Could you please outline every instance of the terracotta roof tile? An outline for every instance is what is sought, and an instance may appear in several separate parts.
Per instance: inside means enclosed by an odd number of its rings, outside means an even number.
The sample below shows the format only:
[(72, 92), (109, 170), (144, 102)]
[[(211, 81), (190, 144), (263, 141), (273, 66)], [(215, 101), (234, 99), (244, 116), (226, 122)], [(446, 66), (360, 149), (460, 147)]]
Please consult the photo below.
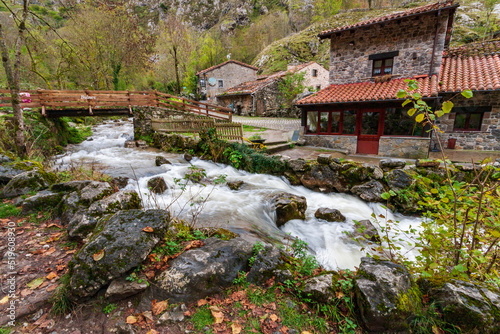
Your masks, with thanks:
[[(298, 101), (297, 104), (301, 105), (312, 104), (350, 103), (357, 102), (392, 100), (398, 99), (396, 95), (399, 90), (408, 88), (404, 78), (399, 79), (394, 79), (389, 81), (376, 83), (372, 82), (366, 82), (338, 85), (332, 85), (316, 93)], [(436, 97), (438, 94), (438, 87), (437, 76), (423, 77), (415, 78), (419, 85), (419, 91), (423, 97)]]
[(482, 90), (500, 90), (500, 41), (490, 41), (488, 42), (474, 43), (445, 51), (440, 72), (440, 92), (460, 92), (466, 89), (475, 91)]
[(322, 38), (326, 38), (335, 33), (348, 30), (355, 29), (362, 27), (386, 22), (400, 19), (411, 16), (434, 12), (439, 10), (458, 7), (460, 5), (454, 1), (456, 0), (446, 0), (448, 1), (434, 3), (419, 7), (383, 16), (378, 17), (363, 21), (350, 25), (339, 27), (324, 31), (318, 34), (318, 37)]
[(234, 60), (229, 60), (222, 63), (208, 68), (196, 73), (196, 75), (200, 75), (206, 73), (215, 69), (223, 66), (229, 63), (232, 63), (247, 67), (251, 69), (258, 70), (258, 68), (242, 62)]

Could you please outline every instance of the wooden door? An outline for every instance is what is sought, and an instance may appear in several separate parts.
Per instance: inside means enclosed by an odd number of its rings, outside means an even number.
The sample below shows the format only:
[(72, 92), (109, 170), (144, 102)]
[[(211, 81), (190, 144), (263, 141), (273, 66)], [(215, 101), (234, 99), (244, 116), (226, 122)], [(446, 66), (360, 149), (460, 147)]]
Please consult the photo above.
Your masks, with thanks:
[(379, 148), (379, 141), (380, 137), (383, 133), (383, 128), (385, 113), (385, 109), (364, 109), (362, 110), (358, 110), (357, 117), (356, 131), (357, 137), (357, 153), (362, 154), (378, 154)]

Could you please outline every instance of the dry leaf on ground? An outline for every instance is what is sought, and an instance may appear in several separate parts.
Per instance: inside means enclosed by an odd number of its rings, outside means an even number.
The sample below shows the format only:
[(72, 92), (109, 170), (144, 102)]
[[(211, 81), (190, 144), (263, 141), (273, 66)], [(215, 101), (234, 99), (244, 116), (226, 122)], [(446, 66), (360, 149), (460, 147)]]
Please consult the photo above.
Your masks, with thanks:
[(242, 329), (242, 326), (241, 325), (237, 323), (233, 323), (231, 326), (232, 332), (232, 334), (237, 334), (241, 333)]
[(45, 277), (41, 277), (34, 280), (27, 284), (28, 287), (33, 290), (41, 286), (45, 280)]
[(205, 299), (200, 299), (200, 301), (199, 299), (197, 303), (198, 307), (199, 307), (203, 306), (207, 304), (207, 300)]
[(101, 260), (104, 256), (104, 250), (101, 250), (100, 252), (93, 254), (93, 257), (94, 261), (98, 261)]
[(56, 272), (52, 272), (45, 277), (49, 280), (51, 280), (57, 277), (57, 273)]
[(129, 324), (133, 324), (137, 323), (138, 320), (137, 319), (135, 316), (128, 316), (126, 319), (126, 323)]
[(165, 311), (167, 309), (168, 305), (168, 301), (166, 299), (165, 301), (157, 302), (152, 305), (152, 312), (154, 315), (158, 315)]
[(142, 231), (149, 233), (155, 232), (154, 231), (154, 229), (152, 227), (148, 226), (142, 229)]

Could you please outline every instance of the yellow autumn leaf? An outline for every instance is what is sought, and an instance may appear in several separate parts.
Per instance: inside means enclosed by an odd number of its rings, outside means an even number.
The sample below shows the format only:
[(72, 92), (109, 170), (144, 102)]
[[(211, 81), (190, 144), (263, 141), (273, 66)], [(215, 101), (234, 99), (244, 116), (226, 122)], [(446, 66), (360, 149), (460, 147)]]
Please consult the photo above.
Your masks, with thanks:
[(99, 252), (94, 254), (93, 257), (94, 261), (98, 261), (102, 259), (104, 256), (104, 250), (102, 250)]
[(128, 316), (126, 319), (126, 323), (129, 324), (133, 324), (137, 323), (138, 320), (137, 319), (135, 316)]
[(154, 315), (158, 315), (166, 310), (168, 306), (168, 301), (166, 300), (164, 301), (158, 302), (153, 305), (152, 308), (152, 312)]
[(217, 306), (211, 306), (210, 308), (212, 316), (215, 318), (215, 324), (222, 323), (224, 319), (224, 315), (223, 314)]
[(6, 304), (9, 300), (9, 296), (7, 295), (3, 297), (0, 301), (0, 305)]
[(45, 281), (45, 277), (41, 277), (34, 280), (27, 284), (28, 287), (33, 290), (37, 288)]
[(242, 326), (241, 325), (237, 323), (233, 323), (231, 326), (232, 332), (232, 334), (237, 334), (241, 333), (242, 329)]
[(49, 280), (51, 280), (57, 277), (57, 273), (56, 272), (52, 272), (50, 273), (45, 277)]

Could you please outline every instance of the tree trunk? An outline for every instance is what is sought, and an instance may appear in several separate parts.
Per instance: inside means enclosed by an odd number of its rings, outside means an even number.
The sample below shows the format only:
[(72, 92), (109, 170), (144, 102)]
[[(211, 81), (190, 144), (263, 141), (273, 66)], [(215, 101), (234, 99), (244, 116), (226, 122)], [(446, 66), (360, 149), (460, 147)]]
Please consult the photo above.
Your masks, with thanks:
[(180, 94), (181, 90), (181, 87), (179, 73), (179, 68), (178, 70), (179, 65), (177, 55), (177, 47), (173, 45), (174, 61), (175, 70), (176, 78), (177, 94)]

